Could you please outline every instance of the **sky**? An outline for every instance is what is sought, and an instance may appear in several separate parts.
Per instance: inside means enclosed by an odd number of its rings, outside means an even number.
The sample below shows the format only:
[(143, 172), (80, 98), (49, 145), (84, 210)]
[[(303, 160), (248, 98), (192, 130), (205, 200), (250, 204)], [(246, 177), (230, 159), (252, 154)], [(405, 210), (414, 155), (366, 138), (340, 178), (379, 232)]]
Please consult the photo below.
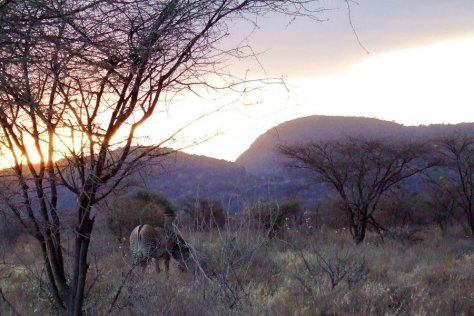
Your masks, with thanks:
[(178, 135), (177, 147), (186, 147), (185, 152), (234, 161), (260, 135), (270, 128), (288, 120), (311, 115), (332, 115), (372, 117), (409, 125), (474, 122), (474, 0), (361, 0), (350, 4), (350, 19), (345, 2), (338, 0), (321, 0), (318, 5), (331, 9), (319, 16), (324, 22), (301, 18), (294, 21), (288, 17), (274, 14), (257, 19), (259, 28), (253, 32), (250, 24), (236, 23), (231, 29), (231, 36), (221, 45), (230, 47), (244, 40), (257, 54), (259, 58), (230, 62), (229, 70), (236, 74), (247, 73), (250, 78), (273, 77), (284, 79), (284, 84), (271, 84), (258, 91), (236, 98), (231, 95), (216, 100), (209, 97), (200, 98), (187, 95), (175, 99), (166, 112), (157, 113), (138, 132), (150, 142), (156, 142), (170, 134), (178, 126), (182, 126), (207, 113), (204, 117), (191, 125)]

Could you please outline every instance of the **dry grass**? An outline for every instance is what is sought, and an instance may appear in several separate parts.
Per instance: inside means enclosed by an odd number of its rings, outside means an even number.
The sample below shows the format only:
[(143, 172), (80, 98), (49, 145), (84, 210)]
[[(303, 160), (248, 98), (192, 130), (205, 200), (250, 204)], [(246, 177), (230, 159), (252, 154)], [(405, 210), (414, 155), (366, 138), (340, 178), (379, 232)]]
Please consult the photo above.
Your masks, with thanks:
[[(444, 238), (433, 227), (420, 232), (422, 241), (387, 240), (382, 244), (377, 236), (369, 236), (367, 242), (359, 246), (353, 244), (347, 231), (322, 228), (303, 233), (289, 230), (283, 239), (268, 239), (248, 225), (236, 225), (223, 231), (199, 232), (184, 231), (184, 236), (194, 245), (201, 269), (194, 263), (189, 266), (194, 273), (181, 274), (173, 265), (168, 280), (164, 275), (156, 276), (151, 265), (143, 275), (135, 271), (127, 281), (113, 310), (112, 315), (474, 315), (474, 244), (472, 238), (466, 238), (461, 231), (453, 231)], [(22, 235), (14, 244), (2, 244), (0, 260), (0, 288), (18, 312), (25, 315), (42, 315), (56, 312), (49, 302), (46, 279), (34, 241)], [(98, 227), (92, 243), (89, 283), (91, 287), (85, 309), (87, 315), (103, 315), (107, 313), (114, 296), (129, 268), (128, 245), (121, 245), (106, 229)], [(11, 309), (0, 299), (0, 315), (11, 315)]]

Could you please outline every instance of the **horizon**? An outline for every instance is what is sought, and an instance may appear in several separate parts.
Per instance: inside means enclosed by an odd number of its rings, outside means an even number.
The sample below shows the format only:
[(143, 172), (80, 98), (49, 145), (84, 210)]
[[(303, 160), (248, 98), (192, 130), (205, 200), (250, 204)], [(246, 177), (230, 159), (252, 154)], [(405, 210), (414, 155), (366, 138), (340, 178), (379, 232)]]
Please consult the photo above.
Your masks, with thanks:
[[(389, 123), (393, 123), (405, 127), (414, 127), (418, 128), (436, 126), (455, 126), (465, 124), (474, 124), (474, 122), (447, 123), (440, 123), (413, 125), (408, 125), (400, 123), (393, 121), (372, 117), (360, 116), (354, 116), (332, 115), (320, 115), (316, 114), (312, 115), (300, 117), (279, 123), (279, 124), (270, 128), (263, 133), (257, 136), (254, 141), (250, 143), (248, 148), (241, 152), (239, 156), (235, 160), (230, 160), (222, 158), (214, 157), (197, 153), (193, 153), (186, 150), (172, 148), (172, 149), (186, 154), (200, 156), (219, 160), (223, 160), (228, 162), (235, 163), (238, 158), (248, 150), (260, 136), (262, 136), (273, 129), (278, 127), (280, 125), (301, 119), (309, 118), (312, 117), (331, 118), (341, 119), (348, 118), (364, 119), (375, 120)], [(9, 167), (5, 166), (0, 163), (0, 172), (9, 169)]]
[[(256, 137), (254, 141), (234, 160), (229, 160), (225, 159), (217, 158), (216, 159), (224, 160), (230, 162), (236, 162), (246, 151), (250, 149), (257, 139), (262, 136), (281, 125), (301, 119), (313, 117), (329, 118), (342, 119), (346, 118), (351, 119), (349, 118), (364, 119), (375, 120), (388, 123), (393, 123), (407, 128), (411, 127), (418, 128), (440, 126), (452, 126), (454, 127), (459, 125), (468, 124), (474, 124), (474, 122), (445, 123), (433, 123), (429, 124), (409, 125), (404, 124), (393, 121), (372, 117), (360, 116), (354, 116), (332, 115), (320, 115), (316, 114), (312, 115), (300, 117), (279, 123), (279, 124), (270, 128), (263, 133)], [(203, 156), (213, 158), (213, 157), (202, 155)], [(193, 154), (192, 152), (188, 154)]]

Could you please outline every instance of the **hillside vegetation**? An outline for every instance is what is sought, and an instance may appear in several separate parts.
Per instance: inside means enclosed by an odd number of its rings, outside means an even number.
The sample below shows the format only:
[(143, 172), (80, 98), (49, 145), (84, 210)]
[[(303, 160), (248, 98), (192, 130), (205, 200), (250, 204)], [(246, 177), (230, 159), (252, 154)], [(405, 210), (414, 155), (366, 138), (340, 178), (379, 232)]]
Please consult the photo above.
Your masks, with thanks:
[[(309, 181), (303, 172), (287, 168), (288, 160), (278, 152), (278, 146), (303, 143), (311, 141), (329, 141), (350, 136), (379, 137), (396, 137), (415, 140), (430, 139), (451, 134), (456, 131), (474, 134), (474, 123), (451, 125), (439, 125), (408, 127), (395, 123), (376, 119), (351, 117), (309, 116), (283, 123), (271, 129), (256, 139), (249, 149), (238, 158), (235, 163), (208, 157), (177, 152), (161, 159), (159, 164), (154, 164), (147, 168), (132, 182), (135, 188), (142, 189), (144, 188), (161, 193), (176, 205), (178, 209), (184, 209), (189, 198), (211, 198), (217, 200), (232, 212), (238, 212), (247, 204), (263, 200), (283, 202), (290, 199), (303, 199), (308, 207), (313, 207), (321, 195), (327, 195), (327, 189), (322, 186), (308, 186)], [(131, 190), (129, 185), (126, 189)]]
[[(213, 199), (218, 201), (233, 213), (242, 210), (246, 204), (263, 200), (283, 203), (290, 199), (304, 200), (307, 207), (314, 207), (320, 196), (327, 196), (328, 190), (324, 186), (316, 185), (308, 186), (311, 181), (304, 172), (288, 168), (288, 160), (278, 152), (279, 146), (305, 143), (311, 141), (328, 141), (352, 136), (375, 137), (395, 137), (417, 140), (430, 139), (451, 134), (455, 131), (474, 134), (474, 123), (451, 125), (439, 125), (408, 127), (391, 122), (367, 118), (347, 117), (311, 116), (283, 123), (271, 129), (257, 138), (250, 148), (239, 157), (235, 163), (203, 156), (176, 152), (161, 158), (156, 163), (150, 164), (138, 173), (130, 176), (123, 190), (118, 190), (118, 195), (130, 193), (130, 191), (145, 189), (160, 193), (168, 199), (179, 209), (186, 209), (186, 201), (194, 198)], [(59, 210), (68, 213), (74, 204), (73, 196), (66, 190), (60, 190), (63, 197), (59, 205)]]
[(279, 174), (284, 164), (278, 152), (278, 146), (284, 145), (340, 139), (348, 136), (357, 137), (376, 137), (380, 138), (391, 137), (406, 139), (429, 139), (449, 135), (456, 131), (474, 134), (474, 123), (468, 123), (452, 125), (406, 126), (392, 122), (371, 118), (356, 117), (324, 116), (315, 115), (296, 119), (282, 123), (270, 129), (255, 140), (248, 149), (236, 159), (236, 163), (245, 167), (248, 172), (257, 175)]

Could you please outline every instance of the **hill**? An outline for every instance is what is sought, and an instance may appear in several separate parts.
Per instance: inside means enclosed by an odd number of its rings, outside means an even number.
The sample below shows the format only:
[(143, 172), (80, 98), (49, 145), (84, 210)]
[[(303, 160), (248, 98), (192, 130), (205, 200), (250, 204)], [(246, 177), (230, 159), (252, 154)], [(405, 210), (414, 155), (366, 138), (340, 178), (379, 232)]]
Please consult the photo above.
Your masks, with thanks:
[(160, 192), (168, 198), (179, 207), (185, 198), (189, 197), (210, 198), (216, 199), (220, 201), (231, 210), (235, 210), (240, 209), (243, 204), (258, 198), (261, 194), (261, 182), (257, 177), (250, 174), (241, 166), (232, 162), (212, 158), (204, 156), (187, 154), (182, 152), (178, 152), (168, 156), (152, 169), (146, 179), (146, 185), (148, 189)]
[(309, 142), (314, 141), (323, 141), (350, 136), (376, 137), (398, 137), (414, 139), (436, 137), (456, 131), (462, 131), (470, 133), (474, 133), (474, 123), (467, 123), (452, 125), (406, 126), (392, 122), (372, 118), (354, 117), (320, 116), (310, 116), (285, 122), (269, 130), (257, 138), (253, 144), (243, 153), (237, 158), (236, 163), (244, 167), (249, 172), (256, 175), (267, 175), (281, 172), (282, 164), (282, 159), (278, 152), (279, 145), (284, 145)]
[(430, 138), (450, 133), (456, 130), (474, 133), (474, 123), (470, 123), (454, 125), (406, 126), (392, 122), (369, 118), (324, 116), (310, 116), (282, 123), (263, 134), (234, 162), (180, 152), (174, 153), (147, 167), (147, 174), (137, 181), (140, 187), (144, 181), (147, 189), (159, 192), (171, 200), (178, 208), (182, 207), (183, 200), (188, 197), (211, 198), (219, 200), (231, 211), (240, 211), (245, 204), (259, 200), (282, 201), (295, 198), (305, 201), (306, 206), (312, 207), (322, 192), (327, 192), (322, 185), (307, 186), (309, 180), (301, 170), (287, 169), (284, 164), (284, 159), (277, 151), (278, 145), (316, 141), (329, 140), (349, 136), (379, 137)]
[[(125, 190), (124, 194), (143, 188), (161, 193), (173, 202), (180, 209), (185, 199), (190, 197), (209, 198), (216, 199), (233, 212), (241, 210), (243, 205), (260, 200), (283, 201), (296, 198), (304, 201), (308, 207), (312, 207), (322, 192), (328, 192), (321, 185), (307, 186), (309, 180), (301, 170), (288, 169), (284, 165), (284, 159), (277, 151), (278, 145), (321, 140), (328, 140), (347, 136), (386, 137), (395, 135), (412, 138), (425, 137), (435, 137), (458, 130), (474, 134), (474, 123), (469, 123), (454, 125), (437, 125), (414, 127), (408, 127), (396, 123), (367, 118), (316, 116), (311, 116), (282, 123), (263, 134), (234, 162), (177, 152), (161, 158), (155, 163), (150, 163), (144, 170), (132, 176)], [(75, 205), (75, 198), (65, 188), (61, 188), (60, 210), (71, 210)]]

